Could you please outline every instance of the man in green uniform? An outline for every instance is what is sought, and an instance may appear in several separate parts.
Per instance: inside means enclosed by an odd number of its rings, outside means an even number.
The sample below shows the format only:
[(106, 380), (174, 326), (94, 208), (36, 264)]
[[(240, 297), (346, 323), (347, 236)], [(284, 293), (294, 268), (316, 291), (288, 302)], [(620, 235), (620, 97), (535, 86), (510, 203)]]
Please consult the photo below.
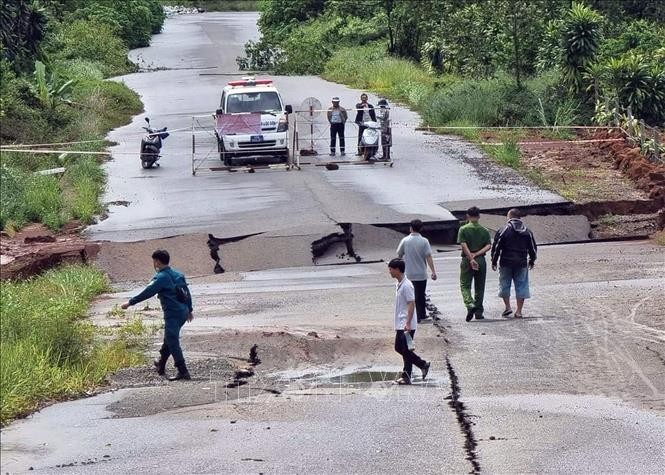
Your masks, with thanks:
[[(484, 313), (483, 303), (486, 278), (486, 269), (485, 253), (491, 249), (491, 239), (489, 231), (479, 224), (480, 212), (479, 208), (474, 206), (467, 210), (467, 223), (460, 228), (458, 234), (458, 241), (462, 249), (462, 259), (460, 269), (460, 286), (464, 303), (467, 308), (466, 322), (471, 321), (474, 315), (478, 321), (484, 319)], [(474, 294), (472, 297), (471, 288), (472, 281), (474, 285)]]

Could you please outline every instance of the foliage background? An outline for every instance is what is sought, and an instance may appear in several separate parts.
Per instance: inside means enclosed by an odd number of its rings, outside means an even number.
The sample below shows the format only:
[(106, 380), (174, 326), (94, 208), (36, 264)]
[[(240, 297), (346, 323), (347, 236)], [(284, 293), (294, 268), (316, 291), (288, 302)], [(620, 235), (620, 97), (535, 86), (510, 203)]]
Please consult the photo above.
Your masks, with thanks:
[[(567, 0), (364, 0), (358, 3), (339, 0), (260, 0), (262, 40), (246, 44), (246, 56), (237, 59), (242, 68), (256, 70), (269, 70), (282, 74), (322, 74), (330, 79), (374, 90), (419, 108), (430, 125), (465, 123), (472, 125), (559, 125), (591, 123), (599, 109), (631, 107), (633, 113), (653, 125), (663, 125), (665, 119), (665, 64), (663, 53), (665, 46), (665, 3), (657, 0), (582, 0), (578, 2)], [(423, 72), (432, 77), (425, 80)]]
[[(80, 150), (101, 151), (105, 146), (104, 137), (109, 130), (128, 121), (130, 117), (143, 109), (138, 96), (121, 83), (106, 81), (106, 78), (131, 72), (135, 68), (127, 59), (128, 49), (148, 45), (151, 35), (161, 31), (164, 15), (160, 1), (154, 0), (4, 0), (1, 14), (0, 87), (1, 144), (95, 141), (75, 146)], [(0, 229), (16, 229), (30, 222), (41, 222), (56, 230), (73, 217), (89, 224), (102, 211), (99, 202), (105, 180), (99, 159), (82, 156), (37, 155), (2, 152), (0, 156)], [(66, 167), (64, 176), (35, 176), (34, 171)]]

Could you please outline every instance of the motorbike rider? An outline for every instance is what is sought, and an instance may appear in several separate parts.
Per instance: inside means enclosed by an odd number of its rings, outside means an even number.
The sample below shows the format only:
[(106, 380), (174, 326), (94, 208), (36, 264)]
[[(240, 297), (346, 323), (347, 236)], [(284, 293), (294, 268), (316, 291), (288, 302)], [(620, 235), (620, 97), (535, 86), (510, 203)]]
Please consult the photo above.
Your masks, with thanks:
[(382, 160), (390, 160), (391, 135), (390, 118), (390, 110), (388, 101), (384, 98), (379, 100), (377, 104), (379, 108), (376, 112), (377, 119), (381, 127)]
[(368, 103), (368, 96), (366, 93), (362, 93), (360, 97), (360, 103), (356, 104), (356, 112), (355, 123), (359, 126), (358, 141), (358, 150), (356, 155), (359, 156), (363, 154), (360, 145), (363, 132), (366, 128), (363, 123), (371, 121), (376, 121), (376, 117), (374, 107), (372, 104)]

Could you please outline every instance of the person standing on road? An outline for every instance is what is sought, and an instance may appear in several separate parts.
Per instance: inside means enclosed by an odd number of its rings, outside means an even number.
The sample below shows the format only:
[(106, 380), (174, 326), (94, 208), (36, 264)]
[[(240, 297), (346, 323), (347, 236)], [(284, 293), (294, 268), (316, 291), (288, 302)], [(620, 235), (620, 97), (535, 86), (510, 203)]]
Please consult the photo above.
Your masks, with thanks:
[[(467, 210), (467, 223), (459, 228), (457, 240), (462, 250), (462, 259), (460, 267), (460, 287), (464, 303), (467, 309), (466, 321), (469, 322), (474, 316), (478, 320), (484, 319), (484, 312), (483, 303), (487, 269), (485, 255), (491, 248), (491, 237), (489, 231), (479, 224), (480, 212), (478, 207), (473, 206)], [(471, 287), (472, 281), (474, 285), (474, 295), (472, 296)]]
[(428, 318), (426, 312), (427, 265), (429, 265), (432, 280), (436, 280), (437, 276), (432, 257), (432, 252), (430, 244), (428, 240), (420, 234), (423, 224), (421, 220), (416, 219), (411, 221), (410, 226), (410, 235), (402, 239), (397, 249), (397, 254), (400, 259), (404, 258), (406, 265), (406, 276), (413, 284), (415, 291), (415, 301), (418, 323)]
[(122, 309), (126, 309), (130, 306), (135, 305), (152, 297), (158, 295), (164, 315), (165, 326), (164, 339), (160, 352), (160, 358), (153, 362), (159, 375), (165, 375), (165, 368), (168, 358), (172, 356), (178, 373), (169, 380), (191, 379), (180, 345), (180, 331), (185, 322), (191, 322), (193, 318), (193, 309), (191, 296), (184, 275), (169, 266), (170, 258), (169, 253), (164, 250), (156, 250), (152, 255), (153, 263), (156, 273), (151, 283), (140, 293), (122, 305)]
[(327, 112), (327, 117), (330, 124), (330, 156), (335, 156), (336, 142), (337, 137), (339, 137), (340, 155), (345, 157), (345, 135), (344, 137), (345, 126), (348, 116), (346, 109), (340, 106), (340, 101), (339, 97), (332, 97), (332, 105)]
[(403, 369), (400, 377), (396, 382), (401, 385), (410, 385), (412, 380), (412, 370), (414, 365), (421, 369), (423, 382), (426, 378), (432, 364), (420, 358), (413, 350), (413, 345), (410, 349), (409, 340), (414, 341), (417, 325), (417, 320), (413, 318), (414, 314), (414, 287), (405, 275), (405, 262), (400, 259), (392, 259), (388, 265), (389, 272), (392, 278), (396, 279), (396, 293), (394, 327), (396, 331), (394, 349), (403, 357)]
[(521, 212), (514, 208), (507, 213), (508, 223), (496, 233), (491, 252), (492, 268), (495, 272), (499, 264), (499, 296), (504, 300), (505, 308), (502, 317), (508, 317), (513, 313), (510, 302), (511, 285), (513, 281), (515, 286), (516, 305), (515, 318), (523, 318), (522, 310), (525, 299), (530, 298), (528, 271), (534, 267), (537, 255), (537, 246), (533, 234), (521, 220)]
[(377, 119), (381, 126), (381, 135), (382, 155), (381, 160), (390, 161), (391, 134), (390, 117), (390, 108), (387, 99), (380, 99), (377, 104), (380, 107), (376, 111)]
[(358, 145), (357, 156), (363, 155), (360, 145), (363, 133), (366, 128), (363, 123), (371, 121), (376, 121), (376, 117), (373, 104), (368, 103), (368, 95), (364, 93), (360, 97), (360, 103), (356, 104), (356, 112), (355, 123), (359, 126), (358, 139)]

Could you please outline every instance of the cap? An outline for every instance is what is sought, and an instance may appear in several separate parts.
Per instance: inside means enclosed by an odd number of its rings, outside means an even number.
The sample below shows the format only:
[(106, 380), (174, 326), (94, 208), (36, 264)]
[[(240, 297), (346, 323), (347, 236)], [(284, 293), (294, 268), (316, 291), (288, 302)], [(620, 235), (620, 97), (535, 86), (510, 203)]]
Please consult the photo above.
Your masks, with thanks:
[(332, 97), (332, 102), (340, 102), (340, 101), (339, 97), (335, 96), (336, 97)]

